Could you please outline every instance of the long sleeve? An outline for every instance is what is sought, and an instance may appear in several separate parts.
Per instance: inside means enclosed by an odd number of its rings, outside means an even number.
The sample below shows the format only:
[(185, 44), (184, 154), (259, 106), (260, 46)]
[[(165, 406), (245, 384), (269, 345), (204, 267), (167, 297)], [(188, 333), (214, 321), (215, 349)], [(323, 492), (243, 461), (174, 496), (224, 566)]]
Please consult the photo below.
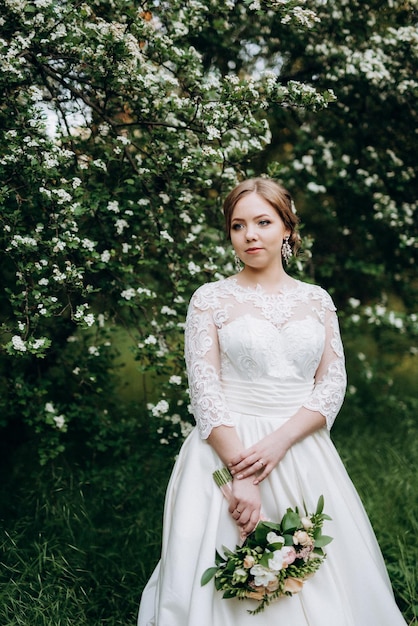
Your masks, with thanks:
[(315, 385), (311, 395), (303, 406), (313, 411), (319, 411), (326, 419), (327, 428), (330, 430), (343, 403), (347, 382), (344, 353), (340, 335), (338, 320), (331, 298), (326, 294), (324, 301), (325, 306), (323, 312), (325, 331), (325, 347), (320, 362), (315, 374)]
[(195, 418), (200, 435), (204, 440), (208, 437), (213, 427), (221, 425), (234, 426), (227, 408), (220, 380), (220, 359), (217, 332), (211, 309), (205, 300), (204, 295), (201, 288), (193, 296), (189, 306), (186, 322), (185, 335), (185, 358), (186, 362), (192, 411)]

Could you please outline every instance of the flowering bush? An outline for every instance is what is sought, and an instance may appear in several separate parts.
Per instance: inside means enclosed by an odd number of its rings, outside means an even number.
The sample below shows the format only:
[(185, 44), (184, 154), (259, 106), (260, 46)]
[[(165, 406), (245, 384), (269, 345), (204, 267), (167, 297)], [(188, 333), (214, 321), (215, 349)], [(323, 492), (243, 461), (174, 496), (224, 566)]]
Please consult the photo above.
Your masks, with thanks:
[[(233, 272), (232, 255), (222, 236), (221, 200), (240, 177), (267, 170), (297, 193), (297, 206), (310, 236), (321, 235), (304, 249), (310, 277), (336, 292), (338, 304), (355, 295), (361, 302), (356, 314), (394, 290), (400, 297), (399, 309), (415, 312), (414, 269), (416, 251), (413, 144), (410, 129), (416, 125), (416, 108), (410, 106), (410, 95), (415, 93), (416, 33), (410, 23), (414, 13), (408, 2), (395, 2), (383, 12), (379, 4), (324, 2), (260, 0), (143, 2), (140, 6), (120, 0), (73, 3), (68, 0), (0, 0), (0, 247), (2, 283), (0, 329), (0, 420), (43, 449), (42, 459), (54, 458), (76, 433), (92, 445), (102, 446), (108, 424), (118, 420), (121, 390), (117, 379), (121, 329), (130, 342), (123, 346), (123, 357), (138, 366), (136, 409), (175, 450), (190, 421), (182, 355), (182, 333), (188, 298), (197, 285)], [(66, 420), (62, 429), (43, 407), (50, 402)], [(380, 131), (381, 118), (398, 120), (387, 126), (384, 139)], [(162, 400), (168, 404), (166, 413), (152, 411)], [(291, 271), (305, 272), (300, 259)], [(170, 383), (170, 376), (180, 377), (181, 385)], [(404, 328), (416, 327), (407, 316)]]
[(223, 598), (253, 599), (259, 601), (258, 607), (249, 613), (255, 614), (260, 612), (274, 600), (286, 595), (290, 596), (301, 591), (305, 581), (318, 570), (326, 555), (323, 548), (332, 541), (331, 537), (322, 534), (323, 521), (332, 519), (323, 512), (324, 499), (320, 496), (315, 514), (300, 516), (298, 509), (288, 508), (280, 523), (275, 523), (268, 521), (260, 521), (255, 529), (244, 542), (242, 546), (237, 546), (235, 552), (223, 546), (224, 556), (216, 552), (216, 566), (205, 571), (201, 580), (202, 585), (207, 584), (213, 577), (216, 589), (223, 592)]
[[(123, 327), (145, 391), (137, 396), (143, 418), (150, 416), (163, 444), (183, 437), (189, 419), (181, 340), (187, 302), (194, 288), (209, 278), (223, 275), (232, 269), (232, 253), (224, 247), (219, 201), (272, 137), (265, 115), (270, 106), (322, 109), (335, 99), (327, 88), (321, 93), (300, 81), (285, 84), (269, 71), (254, 75), (237, 67), (224, 71), (215, 63), (207, 63), (204, 40), (213, 25), (218, 37), (228, 37), (235, 19), (238, 29), (258, 10), (243, 4), (236, 13), (234, 1), (142, 3), (140, 7), (122, 0), (88, 2), (0, 0), (0, 219), (2, 291), (2, 315), (0, 321), (1, 415), (41, 446), (43, 462), (57, 455), (76, 433), (96, 433), (83, 439), (91, 445), (105, 446), (105, 424), (119, 419), (116, 365), (120, 332)], [(269, 2), (269, 13), (290, 19), (285, 28), (308, 28), (297, 8), (302, 3), (291, 1), (288, 7)], [(56, 420), (44, 407), (50, 402), (65, 419)], [(159, 375), (158, 389), (153, 389), (155, 371)]]

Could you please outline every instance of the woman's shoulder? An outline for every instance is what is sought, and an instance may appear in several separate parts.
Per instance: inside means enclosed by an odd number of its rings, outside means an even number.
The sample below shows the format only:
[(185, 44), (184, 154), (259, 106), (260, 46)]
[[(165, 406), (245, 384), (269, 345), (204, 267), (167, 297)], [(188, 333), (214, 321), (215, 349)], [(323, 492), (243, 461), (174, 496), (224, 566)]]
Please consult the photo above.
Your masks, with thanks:
[(307, 298), (311, 299), (315, 301), (319, 302), (322, 308), (327, 309), (334, 311), (336, 310), (336, 308), (332, 298), (327, 290), (320, 285), (301, 281), (299, 281), (299, 285), (304, 292)]
[(197, 288), (194, 292), (192, 296), (193, 298), (196, 294), (198, 295), (202, 294), (221, 293), (226, 289), (227, 289), (231, 282), (231, 278), (224, 278), (217, 280), (204, 283)]
[(200, 309), (214, 308), (219, 303), (219, 299), (229, 293), (230, 293), (231, 284), (231, 280), (227, 278), (224, 278), (219, 280), (205, 283), (196, 289), (192, 295), (191, 302), (196, 307)]

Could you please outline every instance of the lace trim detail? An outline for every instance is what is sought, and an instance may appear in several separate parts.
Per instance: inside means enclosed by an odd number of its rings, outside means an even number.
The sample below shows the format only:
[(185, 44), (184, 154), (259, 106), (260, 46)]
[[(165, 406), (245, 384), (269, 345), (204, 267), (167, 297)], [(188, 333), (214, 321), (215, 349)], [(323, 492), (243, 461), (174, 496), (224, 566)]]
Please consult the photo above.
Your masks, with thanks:
[(191, 399), (191, 408), (197, 424), (201, 438), (206, 439), (210, 434), (212, 428), (222, 425), (235, 426), (225, 405), (225, 399), (219, 382), (219, 378), (215, 368), (201, 362), (194, 364), (189, 373), (189, 379)]
[(234, 425), (228, 412), (218, 373), (218, 368), (207, 359), (213, 351), (214, 340), (209, 333), (209, 329), (213, 326), (211, 316), (208, 312), (200, 313), (191, 304), (186, 322), (185, 347), (185, 357), (188, 374), (191, 403), (191, 408), (199, 430), (200, 435), (204, 440), (208, 437), (213, 427), (221, 425), (233, 426)]
[(333, 333), (331, 341), (331, 346), (338, 358), (343, 360), (343, 368), (344, 366), (344, 350), (340, 334), (338, 320), (336, 315), (332, 318), (331, 322), (333, 330)]
[(330, 430), (343, 403), (347, 381), (345, 368), (343, 360), (337, 359), (330, 364), (325, 375), (316, 385), (308, 401), (304, 403), (304, 407), (310, 410), (319, 412), (325, 416), (328, 430)]

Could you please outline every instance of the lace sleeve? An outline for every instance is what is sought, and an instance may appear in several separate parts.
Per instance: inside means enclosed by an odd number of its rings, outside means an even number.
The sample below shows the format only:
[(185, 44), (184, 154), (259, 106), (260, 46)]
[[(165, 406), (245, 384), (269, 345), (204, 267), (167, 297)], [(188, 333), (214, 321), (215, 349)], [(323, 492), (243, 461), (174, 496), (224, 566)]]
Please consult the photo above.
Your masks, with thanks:
[(188, 377), (192, 411), (196, 421), (201, 437), (205, 439), (209, 436), (213, 427), (221, 425), (233, 426), (225, 401), (219, 376), (220, 364), (219, 348), (216, 327), (214, 323), (212, 313), (209, 306), (202, 310), (197, 304), (197, 298), (195, 293), (190, 303), (186, 320), (185, 335), (185, 357)]
[(324, 351), (315, 375), (315, 385), (312, 394), (304, 404), (305, 408), (315, 411), (319, 411), (326, 419), (327, 428), (330, 430), (343, 403), (347, 382), (345, 366), (344, 353), (339, 328), (338, 321), (334, 306), (331, 299), (327, 294), (327, 305), (323, 314), (326, 333)]

